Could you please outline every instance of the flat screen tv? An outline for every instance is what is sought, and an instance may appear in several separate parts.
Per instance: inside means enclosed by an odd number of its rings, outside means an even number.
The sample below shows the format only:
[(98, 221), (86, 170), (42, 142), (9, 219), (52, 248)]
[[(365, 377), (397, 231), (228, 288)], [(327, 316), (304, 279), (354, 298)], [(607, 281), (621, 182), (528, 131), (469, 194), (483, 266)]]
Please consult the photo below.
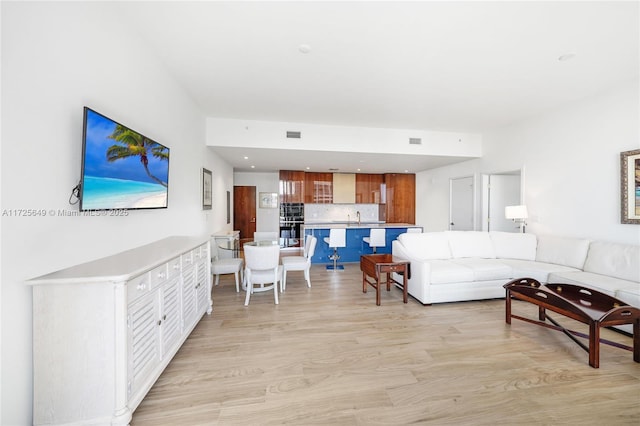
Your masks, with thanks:
[(153, 209), (168, 208), (169, 148), (160, 144), (133, 130), (87, 107), (84, 107), (82, 168), (80, 187), (80, 210)]

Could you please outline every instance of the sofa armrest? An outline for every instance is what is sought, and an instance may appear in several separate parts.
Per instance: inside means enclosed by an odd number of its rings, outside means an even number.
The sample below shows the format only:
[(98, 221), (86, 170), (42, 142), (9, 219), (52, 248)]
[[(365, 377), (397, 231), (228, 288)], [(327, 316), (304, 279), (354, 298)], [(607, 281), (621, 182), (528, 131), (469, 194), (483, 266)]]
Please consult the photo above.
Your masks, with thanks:
[[(430, 286), (431, 264), (427, 261), (418, 259), (411, 255), (397, 239), (392, 242), (392, 254), (400, 258), (410, 261), (411, 274), (408, 280), (408, 293), (424, 304), (430, 304)], [(398, 277), (396, 277), (400, 281), (402, 280)]]

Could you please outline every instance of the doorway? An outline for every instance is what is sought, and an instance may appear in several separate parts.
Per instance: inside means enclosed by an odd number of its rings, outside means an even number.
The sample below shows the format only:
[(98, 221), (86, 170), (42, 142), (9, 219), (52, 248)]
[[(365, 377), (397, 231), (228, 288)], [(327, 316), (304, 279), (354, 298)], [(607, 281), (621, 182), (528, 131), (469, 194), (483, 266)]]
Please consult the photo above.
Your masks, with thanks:
[(454, 178), (450, 179), (450, 221), (449, 230), (469, 231), (475, 229), (474, 222), (474, 176), (468, 176), (466, 177)]
[(239, 236), (240, 240), (252, 240), (256, 229), (256, 186), (234, 186), (234, 202), (233, 225), (233, 229), (240, 231)]
[(483, 230), (488, 231), (519, 232), (520, 227), (511, 220), (505, 218), (505, 207), (512, 205), (521, 205), (521, 199), (522, 187), (521, 170), (485, 175), (483, 177)]

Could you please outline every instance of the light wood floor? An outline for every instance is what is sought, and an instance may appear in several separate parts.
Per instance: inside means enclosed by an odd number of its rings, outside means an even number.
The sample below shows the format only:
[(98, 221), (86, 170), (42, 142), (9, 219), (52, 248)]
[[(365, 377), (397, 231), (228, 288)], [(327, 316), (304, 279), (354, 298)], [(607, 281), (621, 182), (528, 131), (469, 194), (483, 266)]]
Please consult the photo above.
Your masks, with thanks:
[[(221, 284), (213, 290), (214, 310), (212, 316), (205, 316), (133, 415), (132, 425), (265, 425), (276, 424), (389, 425), (412, 424), (454, 425), (605, 425), (640, 424), (640, 366), (628, 351), (601, 344), (600, 369), (589, 367), (587, 353), (561, 333), (516, 320), (509, 326), (504, 323), (504, 300), (452, 303), (423, 306), (413, 299), (403, 305), (401, 289), (382, 293), (382, 306), (375, 306), (375, 291), (362, 294), (360, 266), (349, 263), (344, 271), (326, 271), (322, 265), (312, 266), (312, 287), (307, 289), (300, 272), (289, 274), (288, 286), (277, 307), (270, 292), (253, 295), (249, 307), (243, 307), (244, 293), (236, 293), (231, 275), (221, 278)], [(514, 301), (514, 312), (536, 317), (537, 307)], [(631, 338), (605, 329), (601, 337), (631, 345)], [(553, 318), (583, 332), (587, 330), (580, 323)]]

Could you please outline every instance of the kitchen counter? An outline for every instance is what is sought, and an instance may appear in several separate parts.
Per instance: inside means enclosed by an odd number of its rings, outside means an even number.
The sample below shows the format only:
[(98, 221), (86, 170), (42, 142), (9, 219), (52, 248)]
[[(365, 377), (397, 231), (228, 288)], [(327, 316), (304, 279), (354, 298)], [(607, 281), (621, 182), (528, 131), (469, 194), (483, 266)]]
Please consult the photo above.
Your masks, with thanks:
[(302, 226), (306, 229), (314, 229), (351, 228), (422, 228), (422, 227), (414, 224), (402, 223), (386, 223), (381, 221), (373, 222), (362, 222), (359, 224), (356, 222), (341, 222), (333, 221), (331, 222), (305, 222)]
[(369, 236), (371, 228), (382, 228), (386, 229), (385, 246), (377, 248), (377, 253), (391, 253), (391, 244), (401, 233), (406, 233), (409, 228), (418, 228), (422, 233), (422, 227), (414, 224), (403, 223), (363, 222), (359, 225), (355, 222), (305, 222), (301, 228), (301, 232), (305, 235), (313, 235), (318, 239), (314, 255), (311, 259), (312, 263), (331, 263), (329, 256), (333, 253), (333, 249), (329, 248), (327, 243), (324, 242), (324, 238), (328, 237), (331, 229), (346, 229), (346, 247), (337, 249), (340, 256), (339, 263), (359, 262), (361, 255), (373, 254), (373, 250), (362, 238)]

